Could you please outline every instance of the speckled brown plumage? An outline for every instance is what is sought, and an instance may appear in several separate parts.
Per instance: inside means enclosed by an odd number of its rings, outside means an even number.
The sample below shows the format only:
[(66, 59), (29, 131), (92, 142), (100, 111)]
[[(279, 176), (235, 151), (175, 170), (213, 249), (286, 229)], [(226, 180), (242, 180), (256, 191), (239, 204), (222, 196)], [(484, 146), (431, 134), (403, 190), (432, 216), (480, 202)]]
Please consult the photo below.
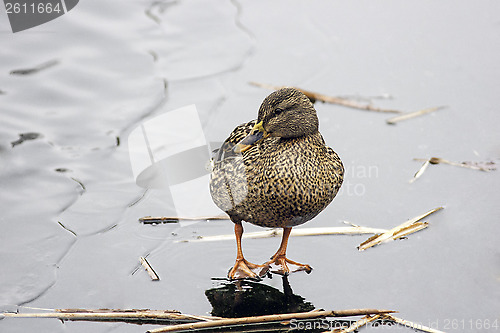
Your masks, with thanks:
[[(289, 228), (309, 221), (322, 211), (333, 199), (341, 187), (344, 170), (341, 160), (331, 148), (327, 147), (318, 129), (318, 120), (315, 109), (309, 99), (299, 91), (293, 88), (284, 88), (270, 94), (263, 102), (259, 110), (258, 119), (236, 127), (219, 150), (214, 160), (210, 183), (210, 191), (215, 204), (229, 215), (232, 221), (238, 224), (244, 221), (263, 227), (278, 227)], [(241, 153), (235, 152), (235, 147), (250, 134), (259, 122), (267, 137), (251, 145), (249, 149)]]

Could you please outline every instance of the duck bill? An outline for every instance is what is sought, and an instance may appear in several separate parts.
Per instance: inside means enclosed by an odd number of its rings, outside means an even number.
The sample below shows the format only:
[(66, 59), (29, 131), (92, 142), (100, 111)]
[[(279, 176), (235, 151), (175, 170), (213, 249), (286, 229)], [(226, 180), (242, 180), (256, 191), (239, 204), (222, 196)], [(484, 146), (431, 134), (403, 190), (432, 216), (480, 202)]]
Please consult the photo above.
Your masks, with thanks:
[(234, 151), (237, 153), (242, 153), (269, 136), (269, 132), (268, 134), (263, 127), (262, 122), (263, 121), (261, 121), (254, 126), (249, 134), (234, 147)]

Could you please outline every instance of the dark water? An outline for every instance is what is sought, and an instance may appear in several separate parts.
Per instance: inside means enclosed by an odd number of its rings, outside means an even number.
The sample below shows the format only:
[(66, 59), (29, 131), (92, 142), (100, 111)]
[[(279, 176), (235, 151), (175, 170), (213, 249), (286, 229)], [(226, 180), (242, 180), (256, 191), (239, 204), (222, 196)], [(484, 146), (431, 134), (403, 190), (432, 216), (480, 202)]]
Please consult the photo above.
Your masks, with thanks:
[[(260, 101), (270, 92), (248, 85), (249, 81), (301, 87), (331, 95), (371, 97), (378, 106), (409, 111), (446, 104), (449, 108), (390, 127), (384, 121), (390, 116), (317, 103), (321, 133), (342, 158), (348, 170), (343, 190), (330, 207), (304, 227), (343, 226), (342, 219), (368, 227), (390, 228), (442, 204), (446, 209), (428, 218), (431, 227), (406, 239), (358, 253), (356, 248), (367, 236), (327, 236), (291, 238), (288, 254), (293, 259), (313, 265), (313, 274), (296, 273), (289, 278), (293, 291), (318, 308), (339, 309), (371, 307), (399, 310), (398, 316), (445, 331), (458, 321), (458, 331), (476, 331), (499, 318), (500, 253), (497, 246), (500, 178), (497, 171), (488, 173), (443, 165), (433, 165), (413, 185), (408, 182), (421, 165), (412, 158), (438, 156), (454, 161), (500, 161), (498, 94), (500, 86), (500, 34), (499, 3), (494, 1), (389, 2), (357, 1), (268, 2), (260, 1), (147, 1), (103, 2), (83, 0), (68, 14), (39, 27), (12, 35), (4, 10), (0, 11), (1, 52), (0, 71), (0, 307), (12, 310), (18, 306), (44, 308), (131, 308), (176, 309), (188, 314), (206, 314), (212, 309), (204, 292), (215, 285), (209, 278), (225, 276), (235, 257), (234, 241), (177, 243), (201, 235), (231, 234), (233, 226), (229, 221), (191, 222), (153, 226), (139, 224), (138, 217), (176, 214), (169, 190), (145, 190), (136, 185), (129, 158), (128, 135), (144, 120), (195, 103), (207, 142), (221, 142), (236, 125), (255, 118)], [(56, 320), (23, 320), (1, 319), (0, 332), (144, 332), (146, 327), (121, 324), (87, 323), (62, 323)], [(244, 240), (244, 251), (250, 261), (264, 261), (278, 248), (278, 238)], [(153, 283), (138, 264), (139, 256), (147, 256), (162, 280)], [(218, 212), (208, 202), (194, 201), (193, 209), (211, 215)], [(265, 280), (266, 284), (281, 290), (281, 279)], [(257, 227), (245, 224), (245, 231), (260, 231)]]

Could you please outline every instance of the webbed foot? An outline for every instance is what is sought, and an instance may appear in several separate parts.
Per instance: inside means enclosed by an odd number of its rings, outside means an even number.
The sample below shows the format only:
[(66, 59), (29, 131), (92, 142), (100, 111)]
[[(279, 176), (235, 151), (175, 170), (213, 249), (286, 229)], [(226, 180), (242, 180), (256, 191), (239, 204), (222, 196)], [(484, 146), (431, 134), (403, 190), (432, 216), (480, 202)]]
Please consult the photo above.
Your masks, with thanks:
[(266, 275), (269, 270), (269, 265), (259, 265), (248, 262), (245, 258), (241, 259), (237, 259), (234, 266), (230, 270), (228, 273), (228, 278), (232, 280), (247, 279), (259, 280)]
[(289, 259), (284, 255), (276, 255), (271, 258), (271, 260), (267, 262), (262, 266), (266, 266), (270, 267), (270, 272), (272, 273), (279, 274), (285, 276), (289, 275), (291, 273), (299, 271), (304, 271), (309, 274), (312, 270), (312, 267), (309, 265), (296, 262)]

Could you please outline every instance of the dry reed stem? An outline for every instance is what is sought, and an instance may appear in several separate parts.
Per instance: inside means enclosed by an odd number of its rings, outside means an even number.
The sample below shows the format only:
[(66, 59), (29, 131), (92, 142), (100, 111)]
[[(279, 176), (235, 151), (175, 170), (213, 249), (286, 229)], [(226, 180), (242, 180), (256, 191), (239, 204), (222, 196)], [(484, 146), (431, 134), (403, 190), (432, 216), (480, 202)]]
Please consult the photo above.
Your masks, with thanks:
[(437, 207), (421, 215), (411, 219), (391, 229), (384, 233), (373, 236), (358, 246), (358, 251), (363, 251), (367, 249), (376, 245), (400, 238), (409, 234), (423, 229), (427, 227), (426, 223), (417, 224), (415, 223), (431, 214), (444, 208), (442, 207)]
[[(419, 161), (429, 162), (431, 164), (445, 164), (466, 168), (483, 171), (487, 172), (496, 170), (495, 163), (491, 161), (489, 162), (462, 162), (460, 163), (451, 161), (441, 158), (436, 157), (432, 157), (429, 159), (414, 158), (414, 160)], [(487, 165), (489, 165), (485, 167), (479, 166), (478, 164)]]
[(395, 124), (398, 122), (409, 119), (426, 114), (440, 110), (445, 108), (445, 106), (441, 106), (437, 107), (433, 107), (425, 109), (420, 110), (415, 112), (407, 113), (385, 120), (387, 124)]
[(293, 313), (274, 315), (256, 316), (252, 317), (234, 318), (216, 320), (209, 322), (201, 322), (185, 324), (174, 325), (147, 331), (149, 333), (176, 332), (186, 330), (192, 330), (212, 328), (222, 328), (227, 326), (242, 325), (276, 322), (287, 321), (293, 319), (312, 319), (328, 317), (343, 317), (364, 315), (377, 314), (385, 314), (395, 312), (388, 310), (366, 309), (353, 309), (351, 310), (329, 311), (315, 311), (299, 313)]
[(189, 315), (184, 315), (177, 311), (161, 310), (124, 310), (118, 309), (114, 310), (110, 309), (97, 309), (93, 310), (75, 309), (59, 309), (54, 312), (42, 313), (3, 313), (3, 317), (18, 318), (54, 318), (62, 320), (81, 321), (136, 321), (138, 322), (146, 320), (182, 321), (190, 320), (188, 321), (199, 320), (199, 315), (196, 319)]
[(153, 281), (157, 281), (161, 279), (159, 277), (157, 274), (149, 263), (145, 257), (141, 256), (140, 259), (140, 261), (142, 265), (145, 269), (150, 277)]
[(402, 228), (391, 237), (392, 240), (394, 240), (402, 238), (406, 236), (424, 229), (428, 227), (428, 222), (416, 222), (411, 225), (407, 227), (403, 228)]
[[(387, 231), (386, 229), (372, 228), (356, 226), (350, 227), (334, 227), (312, 228), (300, 228), (292, 229), (290, 236), (307, 236), (330, 235), (349, 235), (370, 234), (383, 233)], [(266, 231), (244, 233), (243, 238), (249, 239), (268, 238), (280, 236), (282, 235), (282, 229), (264, 230)], [(175, 242), (200, 242), (217, 241), (234, 240), (234, 234), (225, 234), (227, 235), (203, 236), (199, 236), (198, 238), (190, 240), (180, 240)]]
[(174, 217), (176, 216), (170, 217), (158, 217), (147, 216), (139, 218), (139, 222), (146, 224), (152, 224), (173, 223), (177, 223), (181, 221), (208, 221), (227, 220), (231, 219), (227, 216), (210, 216), (188, 217)]
[(424, 163), (419, 170), (415, 173), (414, 177), (409, 182), (412, 183), (422, 176), (422, 175), (426, 170), (430, 164), (446, 164), (466, 168), (483, 171), (487, 172), (496, 170), (495, 163), (491, 161), (489, 162), (461, 162), (461, 163), (449, 161), (444, 159), (435, 157), (432, 157), (429, 159), (414, 158), (415, 161), (423, 161)]
[(424, 164), (421, 167), (415, 174), (414, 176), (410, 181), (410, 183), (412, 183), (416, 180), (421, 177), (421, 176), (425, 171), (429, 165), (430, 163), (429, 159), (428, 161), (427, 159)]
[[(315, 101), (319, 101), (343, 106), (362, 110), (378, 112), (387, 113), (403, 113), (398, 110), (394, 110), (386, 109), (375, 107), (369, 104), (360, 104), (348, 99), (336, 97), (325, 95), (319, 93), (308, 91), (297, 87), (293, 87), (299, 90), (312, 100)], [(252, 85), (263, 88), (273, 90), (277, 90), (288, 86), (278, 86), (260, 83), (254, 82), (248, 82)]]

